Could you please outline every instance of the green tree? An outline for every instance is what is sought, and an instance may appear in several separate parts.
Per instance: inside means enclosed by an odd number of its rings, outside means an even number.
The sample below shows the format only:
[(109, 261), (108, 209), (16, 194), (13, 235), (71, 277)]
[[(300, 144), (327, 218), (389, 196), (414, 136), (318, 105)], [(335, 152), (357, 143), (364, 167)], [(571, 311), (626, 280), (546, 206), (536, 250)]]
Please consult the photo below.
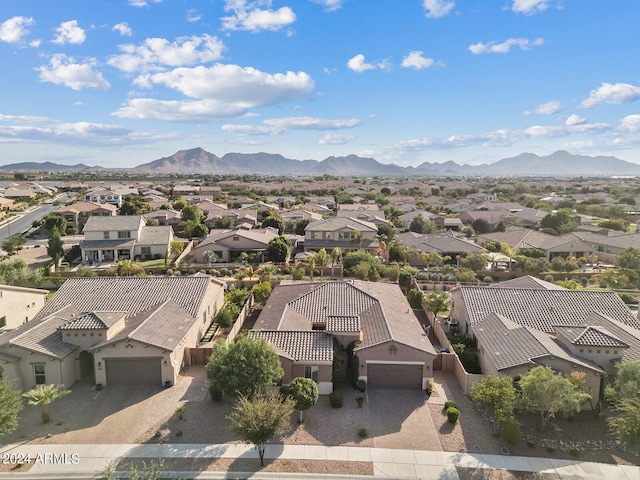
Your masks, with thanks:
[(305, 235), (305, 230), (307, 225), (312, 222), (312, 220), (308, 218), (306, 219), (302, 219), (296, 222), (294, 229), (294, 232), (296, 235), (303, 236)]
[(277, 229), (279, 235), (282, 235), (284, 231), (284, 221), (280, 217), (276, 216), (267, 216), (261, 223), (262, 228), (272, 227)]
[(22, 235), (16, 235), (8, 238), (1, 243), (0, 246), (9, 256), (15, 254), (15, 252), (21, 249), (26, 242), (26, 238)]
[(487, 256), (481, 253), (468, 253), (459, 261), (459, 266), (463, 268), (467, 268), (474, 271), (478, 275), (485, 271), (490, 260)]
[(212, 224), (214, 229), (232, 229), (234, 226), (234, 222), (232, 218), (228, 216), (220, 216), (222, 217), (217, 217), (213, 219), (213, 223)]
[(540, 366), (531, 369), (527, 375), (523, 376), (519, 382), (524, 408), (529, 411), (539, 411), (543, 428), (547, 425), (550, 419), (560, 412), (567, 416), (579, 412), (583, 403), (592, 397), (581, 389), (584, 380), (554, 372), (550, 367)]
[(632, 247), (628, 247), (621, 252), (617, 259), (617, 265), (621, 268), (633, 270), (640, 271), (640, 250)]
[(260, 265), (258, 270), (259, 280), (262, 282), (270, 282), (272, 277), (278, 272), (278, 268), (274, 265), (269, 263), (265, 263)]
[(181, 213), (181, 220), (186, 221), (192, 221), (197, 224), (201, 223), (201, 213), (197, 205), (187, 204), (182, 208)]
[(17, 258), (12, 260), (5, 260), (0, 263), (0, 283), (8, 285), (15, 285), (19, 286), (30, 285), (38, 285), (42, 279), (42, 275), (39, 271), (30, 269), (22, 258)]
[(287, 259), (289, 254), (291, 243), (288, 239), (282, 236), (279, 236), (272, 239), (268, 244), (265, 250), (266, 255), (271, 261), (276, 262), (285, 262)]
[(42, 419), (43, 423), (48, 423), (50, 420), (49, 406), (55, 401), (71, 393), (71, 390), (65, 390), (63, 385), (55, 385), (51, 384), (49, 385), (39, 385), (35, 387), (27, 392), (23, 393), (23, 397), (27, 398), (30, 405), (40, 405), (42, 408)]
[(420, 290), (414, 288), (409, 290), (407, 297), (408, 302), (413, 309), (421, 309), (424, 301), (425, 297), (424, 293)]
[(255, 445), (260, 457), (261, 465), (264, 466), (264, 456), (266, 444), (275, 437), (284, 434), (290, 427), (290, 417), (293, 411), (293, 400), (287, 397), (283, 398), (265, 393), (250, 397), (241, 395), (229, 418), (230, 422), (230, 430), (247, 443)]
[(428, 219), (424, 219), (421, 213), (411, 220), (409, 227), (409, 231), (413, 232), (418, 233), (426, 234), (435, 232), (437, 228), (435, 224), (432, 220)]
[(412, 284), (414, 276), (414, 275), (410, 270), (406, 269), (405, 269), (400, 272), (400, 274), (398, 280), (399, 286), (406, 292)]
[(329, 256), (325, 249), (321, 248), (316, 254), (314, 258), (315, 260), (315, 265), (319, 267), (320, 271), (321, 279), (323, 279), (324, 273), (324, 269), (326, 266)]
[(493, 229), (492, 225), (486, 220), (482, 218), (478, 218), (471, 223), (471, 227), (473, 228), (476, 233), (481, 234), (492, 233)]
[(53, 227), (49, 232), (47, 248), (47, 253), (53, 260), (55, 265), (58, 266), (60, 260), (64, 254), (63, 242), (61, 238), (60, 232), (57, 227)]
[(334, 269), (335, 265), (339, 264), (342, 258), (342, 252), (340, 248), (338, 247), (334, 247), (336, 248), (333, 248), (330, 255), (331, 255), (331, 260), (332, 278), (334, 278)]
[(179, 240), (172, 240), (170, 243), (170, 253), (175, 257), (179, 256), (184, 250), (185, 246), (183, 242)]
[(286, 394), (292, 398), (294, 402), (294, 408), (299, 411), (299, 422), (304, 423), (304, 411), (316, 404), (319, 396), (317, 385), (315, 381), (309, 378), (299, 377), (295, 377), (289, 384), (286, 389)]
[(619, 364), (617, 368), (617, 374), (613, 382), (605, 390), (605, 398), (612, 404), (617, 415), (613, 417), (607, 418), (610, 429), (616, 438), (634, 448), (640, 448), (640, 363), (633, 361), (626, 361)]
[(234, 324), (238, 317), (241, 311), (242, 307), (235, 304), (235, 303), (226, 302), (215, 315), (214, 318), (214, 322), (218, 324), (221, 328), (226, 329), (230, 328)]
[(212, 263), (216, 263), (218, 259), (218, 255), (214, 251), (210, 250), (206, 250), (208, 251), (203, 252), (203, 258), (207, 263), (209, 267), (210, 267)]
[(10, 433), (16, 429), (18, 425), (19, 415), (23, 408), (23, 404), (20, 390), (6, 380), (0, 380), (0, 435)]
[(46, 216), (43, 220), (43, 224), (46, 230), (50, 233), (55, 227), (61, 235), (65, 235), (66, 231), (67, 223), (64, 217), (59, 215), (54, 215), (53, 214)]
[(119, 276), (139, 276), (145, 274), (144, 268), (137, 263), (129, 259), (125, 259), (118, 262), (116, 266), (116, 274)]
[(397, 242), (392, 242), (389, 246), (388, 253), (390, 262), (406, 263), (409, 257), (409, 251), (407, 247), (403, 243)]
[(487, 375), (483, 380), (477, 383), (472, 386), (471, 397), (473, 401), (477, 404), (487, 408), (491, 414), (494, 421), (494, 432), (508, 423), (514, 418), (514, 410), (516, 406), (518, 397), (512, 379), (507, 376), (501, 376)]
[(207, 375), (211, 385), (210, 390), (214, 398), (220, 398), (226, 395), (244, 395), (250, 397), (258, 393), (263, 392), (281, 380), (284, 374), (279, 358), (272, 346), (262, 339), (246, 336), (229, 343), (223, 340), (214, 344), (212, 353), (207, 364)]
[(439, 289), (436, 289), (426, 294), (425, 293), (424, 304), (425, 308), (430, 312), (436, 315), (441, 312), (449, 311), (451, 307), (451, 301), (448, 293), (443, 291)]
[(262, 302), (266, 300), (269, 296), (272, 290), (271, 282), (266, 281), (255, 284), (252, 288), (252, 293), (254, 297), (257, 302)]
[(560, 235), (574, 231), (577, 225), (571, 221), (571, 212), (566, 209), (561, 209), (556, 212), (547, 214), (541, 221), (540, 225), (542, 230), (555, 235)]
[(181, 199), (176, 199), (173, 204), (173, 208), (178, 211), (182, 211), (188, 204), (185, 200)]

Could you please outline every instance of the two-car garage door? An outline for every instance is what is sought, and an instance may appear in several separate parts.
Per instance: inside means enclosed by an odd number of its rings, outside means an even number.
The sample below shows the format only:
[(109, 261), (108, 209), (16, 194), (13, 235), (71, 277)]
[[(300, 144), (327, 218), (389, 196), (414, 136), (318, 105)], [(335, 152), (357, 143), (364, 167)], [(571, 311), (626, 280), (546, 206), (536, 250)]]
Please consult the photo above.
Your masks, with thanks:
[(107, 385), (136, 385), (145, 384), (162, 385), (161, 357), (154, 357), (150, 358), (105, 358), (106, 376)]
[(422, 365), (410, 364), (389, 364), (367, 363), (367, 382), (369, 388), (388, 388), (411, 389), (422, 389), (422, 373), (423, 369)]

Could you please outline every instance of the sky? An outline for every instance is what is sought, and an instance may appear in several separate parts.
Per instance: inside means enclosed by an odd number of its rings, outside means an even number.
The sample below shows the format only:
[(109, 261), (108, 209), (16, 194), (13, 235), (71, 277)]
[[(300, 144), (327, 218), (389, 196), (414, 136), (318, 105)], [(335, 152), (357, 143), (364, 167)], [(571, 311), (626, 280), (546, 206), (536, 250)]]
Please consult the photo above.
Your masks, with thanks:
[(198, 146), (214, 154), (269, 152), (300, 160), (353, 154), (403, 166), (454, 161), (460, 164), (490, 163), (526, 152), (547, 155), (561, 149), (584, 155), (609, 155), (640, 164), (640, 2), (632, 0), (146, 0), (55, 1), (25, 0), (0, 3), (0, 165), (27, 161), (131, 167)]

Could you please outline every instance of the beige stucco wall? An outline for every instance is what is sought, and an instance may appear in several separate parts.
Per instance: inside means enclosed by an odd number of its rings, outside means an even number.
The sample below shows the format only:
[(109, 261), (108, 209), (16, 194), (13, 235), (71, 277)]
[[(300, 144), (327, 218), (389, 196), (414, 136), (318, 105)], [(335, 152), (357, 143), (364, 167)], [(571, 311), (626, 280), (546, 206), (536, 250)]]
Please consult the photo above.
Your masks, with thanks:
[(162, 384), (167, 381), (171, 381), (173, 386), (177, 377), (176, 369), (179, 373), (180, 365), (173, 365), (171, 361), (171, 352), (157, 347), (142, 344), (135, 341), (121, 341), (97, 350), (94, 353), (95, 380), (97, 384), (107, 385), (106, 376), (105, 359), (114, 358), (130, 358), (133, 363), (136, 357), (148, 358), (151, 357), (161, 357), (162, 371)]
[(3, 286), (0, 289), (0, 317), (6, 317), (6, 327), (0, 329), (13, 329), (32, 319), (41, 309), (45, 305), (46, 296), (49, 292), (45, 290), (17, 287)]
[(12, 348), (8, 353), (21, 357), (17, 362), (4, 364), (2, 366), (4, 370), (5, 377), (19, 387), (26, 391), (36, 386), (33, 368), (33, 364), (43, 364), (45, 367), (45, 384), (62, 384), (67, 388), (77, 381), (79, 377), (77, 365), (77, 352), (73, 352), (62, 360), (54, 359), (48, 356), (37, 353), (29, 353), (28, 351), (16, 348)]
[[(355, 351), (354, 354), (358, 356), (359, 362), (359, 377), (367, 377), (367, 362), (378, 363), (399, 363), (420, 364), (423, 366), (422, 375), (424, 388), (427, 380), (433, 376), (433, 362), (436, 355), (427, 352), (421, 351), (409, 346), (396, 342), (388, 342)], [(389, 348), (395, 346), (395, 352)]]

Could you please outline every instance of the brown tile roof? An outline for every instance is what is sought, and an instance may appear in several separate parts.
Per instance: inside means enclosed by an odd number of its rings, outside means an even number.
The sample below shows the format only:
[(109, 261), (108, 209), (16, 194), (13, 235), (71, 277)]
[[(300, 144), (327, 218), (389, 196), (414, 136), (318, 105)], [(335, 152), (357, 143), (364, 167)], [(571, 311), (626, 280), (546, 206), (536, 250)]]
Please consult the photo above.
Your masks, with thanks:
[(78, 312), (105, 311), (126, 311), (130, 316), (134, 316), (169, 298), (173, 300), (193, 316), (197, 316), (212, 278), (208, 276), (188, 276), (186, 277), (107, 277), (87, 278), (77, 277), (68, 279), (45, 305), (35, 318), (40, 318), (50, 315), (71, 304)]
[(615, 292), (598, 291), (554, 290), (538, 289), (477, 287), (461, 286), (459, 290), (464, 302), (464, 306), (468, 314), (470, 325), (476, 325), (492, 313), (498, 313), (522, 325), (531, 327), (544, 332), (554, 332), (556, 326), (582, 326), (590, 315), (595, 312), (604, 314), (624, 324), (639, 328), (640, 323)]
[(333, 345), (332, 336), (326, 332), (318, 331), (263, 331), (253, 330), (250, 335), (263, 339), (280, 350), (285, 353), (287, 357), (295, 361), (333, 362)]

